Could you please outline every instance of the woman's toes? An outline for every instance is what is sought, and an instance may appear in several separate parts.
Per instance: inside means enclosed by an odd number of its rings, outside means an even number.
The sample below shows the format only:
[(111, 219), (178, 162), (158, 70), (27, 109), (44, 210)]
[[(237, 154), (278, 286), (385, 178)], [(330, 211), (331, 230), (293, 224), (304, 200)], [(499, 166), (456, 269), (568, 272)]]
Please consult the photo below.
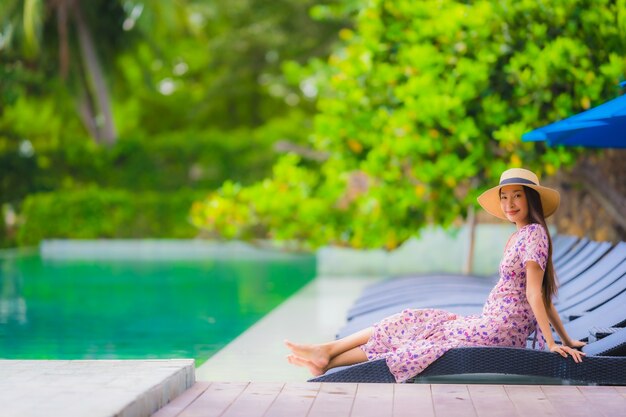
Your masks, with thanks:
[(293, 355), (288, 355), (288, 359), (290, 363), (297, 366), (306, 367), (310, 371), (313, 376), (318, 376), (324, 373), (323, 369), (319, 367), (312, 362), (306, 359)]

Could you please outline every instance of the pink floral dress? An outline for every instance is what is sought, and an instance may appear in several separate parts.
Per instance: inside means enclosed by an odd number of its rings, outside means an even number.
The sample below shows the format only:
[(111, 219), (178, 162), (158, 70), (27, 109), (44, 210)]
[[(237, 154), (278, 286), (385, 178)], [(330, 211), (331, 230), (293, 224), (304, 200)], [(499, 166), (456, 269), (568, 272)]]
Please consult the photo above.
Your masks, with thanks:
[[(489, 346), (526, 347), (526, 340), (536, 327), (536, 320), (526, 297), (526, 261), (535, 261), (544, 271), (548, 255), (548, 240), (546, 232), (540, 224), (530, 224), (523, 227), (512, 236), (506, 249), (499, 268), (500, 279), (489, 295), (481, 315), (459, 316), (446, 311), (433, 309), (408, 309), (384, 319), (373, 326), (373, 334), (366, 344), (360, 346), (370, 360), (384, 358), (390, 370), (397, 382), (403, 382), (421, 372), (450, 349), (458, 347), (477, 346)], [(540, 347), (544, 347), (540, 338)]]

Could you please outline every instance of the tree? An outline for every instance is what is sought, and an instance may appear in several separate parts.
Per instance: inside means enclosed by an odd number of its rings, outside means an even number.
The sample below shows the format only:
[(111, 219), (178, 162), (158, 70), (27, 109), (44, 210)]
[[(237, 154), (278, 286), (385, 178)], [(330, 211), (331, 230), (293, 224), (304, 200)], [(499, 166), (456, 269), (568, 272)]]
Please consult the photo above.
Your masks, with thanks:
[(343, 43), (322, 68), (327, 77), (321, 85), (312, 148), (330, 155), (321, 165), (289, 155), (275, 165), (273, 176), (247, 188), (229, 182), (206, 200), (193, 205), (192, 213), (196, 226), (225, 237), (296, 239), (310, 246), (330, 243), (360, 247), (394, 247), (430, 223), (447, 226), (464, 217), (480, 191), (496, 181), (504, 168), (523, 165), (547, 176), (576, 160), (577, 151), (521, 142), (522, 132), (583, 110), (618, 93), (617, 85), (626, 73), (625, 1), (553, 1), (548, 4), (528, 1), (445, 1), (377, 0), (364, 3), (356, 20), (355, 30), (342, 30)]
[[(189, 24), (185, 31), (164, 31), (154, 20), (160, 20), (168, 6), (155, 4), (144, 12), (143, 18), (138, 23), (141, 32), (151, 33), (153, 38), (150, 50), (146, 51), (145, 45), (139, 45), (133, 57), (145, 67), (159, 61), (163, 69), (157, 73), (171, 89), (160, 97), (146, 99), (146, 129), (151, 133), (180, 128), (180, 121), (202, 128), (209, 126), (225, 130), (258, 127), (274, 119), (287, 116), (293, 109), (310, 113), (312, 107), (297, 85), (291, 85), (281, 72), (281, 66), (287, 61), (304, 63), (313, 57), (327, 57), (337, 31), (345, 22), (341, 18), (320, 22), (312, 19), (306, 11), (317, 1), (283, 0), (269, 2), (261, 0), (222, 0), (210, 2), (190, 2), (184, 13)], [(163, 105), (170, 107), (173, 117), (154, 117), (148, 112), (162, 110)], [(176, 49), (156, 40), (171, 37), (177, 32)], [(129, 84), (137, 86), (141, 80), (134, 79)]]
[[(168, 200), (173, 193), (216, 188), (229, 177), (248, 184), (268, 174), (276, 157), (274, 141), (293, 149), (310, 134), (312, 105), (298, 86), (282, 75), (281, 68), (285, 60), (303, 63), (313, 56), (326, 56), (344, 16), (321, 22), (311, 19), (306, 10), (317, 1), (285, 0), (270, 3), (260, 0), (197, 0), (157, 1), (7, 0), (0, 9), (0, 209), (18, 213), (18, 225), (25, 218), (22, 203), (28, 195), (47, 191), (54, 196), (32, 200), (34, 204), (54, 204), (90, 192), (96, 183), (102, 193), (115, 195), (121, 190), (131, 191), (130, 196), (146, 193), (158, 196), (146, 200), (178, 211), (182, 205), (159, 204), (158, 198)], [(111, 109), (111, 117), (98, 117), (98, 96), (103, 89)], [(101, 68), (95, 72), (104, 87), (96, 90), (87, 61)], [(316, 6), (325, 13), (335, 14), (334, 0)], [(53, 237), (45, 223), (32, 226), (42, 231), (41, 237)], [(105, 218), (93, 218), (94, 226), (109, 221)], [(188, 213), (184, 210), (175, 217), (185, 219)], [(110, 119), (112, 129), (103, 129), (106, 121)], [(97, 141), (89, 140), (90, 128)], [(114, 144), (103, 140), (116, 136)], [(86, 40), (87, 48), (81, 48), (81, 39)], [(47, 207), (36, 207), (43, 214)], [(83, 58), (88, 48), (90, 58)]]
[[(58, 75), (64, 80), (69, 80), (69, 85), (74, 89), (78, 104), (78, 111), (85, 128), (96, 141), (110, 146), (115, 142), (117, 135), (114, 122), (110, 95), (102, 62), (108, 62), (110, 57), (123, 48), (124, 31), (122, 25), (126, 14), (120, 1), (91, 1), (86, 9), (80, 0), (13, 0), (8, 3), (1, 18), (4, 32), (10, 34), (17, 33), (16, 37), (10, 36), (4, 49), (11, 53), (12, 40), (16, 42), (15, 49), (21, 52), (21, 57), (43, 68), (48, 68), (53, 60), (58, 60)], [(57, 57), (50, 51), (58, 51)]]

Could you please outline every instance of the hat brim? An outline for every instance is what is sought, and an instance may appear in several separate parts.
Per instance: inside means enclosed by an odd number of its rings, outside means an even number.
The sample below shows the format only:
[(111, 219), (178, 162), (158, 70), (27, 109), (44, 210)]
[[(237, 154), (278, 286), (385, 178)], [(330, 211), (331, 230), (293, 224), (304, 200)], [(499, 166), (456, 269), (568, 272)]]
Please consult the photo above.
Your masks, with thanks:
[(489, 213), (503, 220), (508, 220), (500, 205), (500, 194), (499, 192), (502, 187), (510, 185), (522, 185), (536, 190), (540, 196), (545, 218), (547, 218), (553, 214), (558, 208), (560, 203), (560, 196), (559, 192), (553, 189), (533, 184), (515, 183), (509, 183), (504, 185), (499, 185), (488, 190), (481, 194), (478, 198), (478, 203)]

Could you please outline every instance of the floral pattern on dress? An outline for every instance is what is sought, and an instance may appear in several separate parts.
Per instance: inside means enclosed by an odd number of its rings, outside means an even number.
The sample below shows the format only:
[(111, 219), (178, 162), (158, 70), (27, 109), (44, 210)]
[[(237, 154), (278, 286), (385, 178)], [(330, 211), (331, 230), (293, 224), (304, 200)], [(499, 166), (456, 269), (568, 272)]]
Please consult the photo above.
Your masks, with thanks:
[(519, 229), (511, 238), (503, 256), (499, 269), (499, 280), (490, 293), (480, 315), (459, 316), (446, 311), (434, 309), (406, 309), (400, 313), (387, 317), (374, 325), (372, 335), (366, 344), (360, 346), (370, 360), (384, 358), (390, 370), (397, 382), (403, 382), (417, 375), (450, 349), (458, 347), (487, 346), (526, 347), (526, 340), (536, 327), (536, 320), (526, 297), (526, 263), (533, 260), (545, 271), (548, 254), (548, 237), (543, 227), (538, 224), (529, 224)]

